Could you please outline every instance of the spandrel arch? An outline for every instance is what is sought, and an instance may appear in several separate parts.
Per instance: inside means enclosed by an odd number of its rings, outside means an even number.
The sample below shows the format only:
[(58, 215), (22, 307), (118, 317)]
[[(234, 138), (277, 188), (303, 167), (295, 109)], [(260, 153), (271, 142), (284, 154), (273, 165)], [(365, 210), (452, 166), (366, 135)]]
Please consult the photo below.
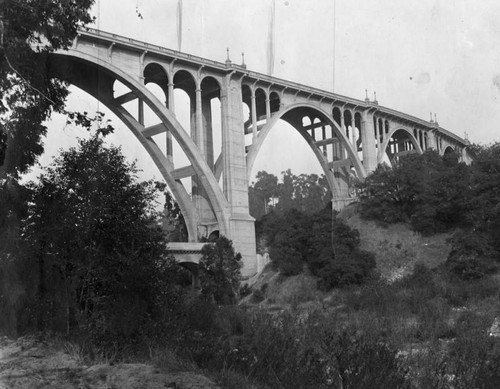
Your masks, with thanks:
[[(351, 142), (346, 136), (337, 122), (325, 111), (312, 104), (303, 104), (302, 103), (288, 106), (273, 114), (259, 132), (259, 134), (253, 145), (249, 149), (247, 156), (247, 171), (249, 176), (258, 154), (266, 138), (271, 130), (275, 125), (281, 119), (288, 123), (298, 131), (306, 141), (311, 148), (320, 164), (326, 176), (331, 190), (334, 196), (342, 196), (342, 192), (338, 180), (338, 173), (331, 170), (337, 161), (329, 161), (329, 157), (332, 153), (325, 153), (323, 146), (329, 144), (332, 148), (336, 147), (342, 149), (345, 154), (346, 158), (340, 161), (344, 163), (344, 174), (347, 178), (354, 174), (361, 179), (365, 177), (365, 170)], [(330, 141), (325, 141), (315, 138), (305, 130), (304, 123), (310, 123), (310, 126), (317, 126), (324, 135), (326, 130), (331, 132), (325, 136), (329, 136)], [(321, 127), (329, 127), (327, 130)], [(352, 166), (354, 172), (350, 171)]]
[(394, 127), (392, 130), (388, 132), (382, 144), (378, 154), (378, 164), (382, 163), (386, 154), (392, 164), (395, 158), (406, 153), (415, 152), (422, 154), (422, 150), (412, 130), (400, 127)]

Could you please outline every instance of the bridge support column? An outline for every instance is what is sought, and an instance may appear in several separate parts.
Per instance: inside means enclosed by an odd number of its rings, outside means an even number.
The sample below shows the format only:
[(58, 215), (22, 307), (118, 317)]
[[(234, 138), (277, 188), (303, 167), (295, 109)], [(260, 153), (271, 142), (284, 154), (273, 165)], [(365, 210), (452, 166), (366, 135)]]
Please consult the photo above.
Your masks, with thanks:
[[(173, 164), (173, 144), (171, 131), (167, 130), (166, 135), (166, 153), (167, 161), (171, 164)], [(167, 97), (168, 104), (167, 106), (172, 113), (175, 113), (174, 92), (174, 85), (171, 81), (168, 84), (168, 99)]]
[[(212, 124), (210, 108), (210, 100), (203, 99), (201, 87), (199, 81), (195, 90), (195, 99), (194, 109), (192, 106), (192, 121), (194, 117), (195, 124), (192, 128), (192, 136), (199, 149), (201, 154), (212, 170), (213, 168), (213, 153), (209, 150), (213, 150), (212, 143)], [(192, 197), (199, 214), (200, 220), (198, 227), (198, 239), (207, 239), (210, 235), (217, 227), (217, 220), (209, 201), (208, 196), (201, 183), (201, 178), (197, 176), (192, 176)]]
[(257, 121), (256, 100), (255, 91), (252, 87), (251, 92), (251, 110), (252, 130), (252, 143), (255, 143), (257, 136)]
[(438, 151), (437, 149), (436, 138), (433, 130), (432, 130), (428, 132), (428, 146), (429, 148), (435, 150), (433, 151)]
[(363, 114), (363, 118), (361, 128), (362, 151), (363, 155), (363, 165), (367, 174), (369, 174), (375, 170), (377, 166), (377, 153), (375, 141), (373, 135), (375, 132), (375, 128), (374, 123), (373, 114), (369, 114), (367, 110)]
[(242, 276), (249, 276), (256, 272), (256, 250), (254, 220), (249, 213), (248, 190), (248, 182), (246, 165), (244, 132), (241, 99), (242, 94), (241, 83), (229, 74), (225, 77), (221, 92), (222, 126), (223, 181), (223, 188), (230, 207), (230, 218), (229, 222), (230, 236), (236, 251), (241, 253), (243, 260)]

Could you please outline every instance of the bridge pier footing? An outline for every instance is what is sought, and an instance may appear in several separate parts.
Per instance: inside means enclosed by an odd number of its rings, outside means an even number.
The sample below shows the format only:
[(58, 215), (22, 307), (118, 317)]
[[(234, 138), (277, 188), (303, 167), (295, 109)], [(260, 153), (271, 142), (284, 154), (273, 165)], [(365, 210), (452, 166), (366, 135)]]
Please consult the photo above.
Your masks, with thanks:
[(254, 219), (248, 215), (247, 217), (231, 218), (230, 223), (230, 234), (235, 251), (241, 253), (243, 265), (241, 269), (241, 273), (243, 277), (251, 276), (256, 273), (257, 268), (256, 245)]

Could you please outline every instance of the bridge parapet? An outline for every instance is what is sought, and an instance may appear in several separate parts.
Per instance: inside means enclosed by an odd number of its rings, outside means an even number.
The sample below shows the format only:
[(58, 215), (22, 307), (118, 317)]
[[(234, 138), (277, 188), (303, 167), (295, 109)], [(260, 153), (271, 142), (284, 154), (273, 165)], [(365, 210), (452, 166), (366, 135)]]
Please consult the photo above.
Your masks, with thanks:
[(380, 105), (376, 102), (353, 98), (306, 85), (246, 69), (245, 65), (239, 65), (228, 61), (224, 63), (171, 49), (115, 34), (106, 32), (91, 28), (80, 29), (72, 49), (78, 49), (78, 45), (88, 40), (101, 43), (111, 55), (115, 51), (124, 50), (137, 57), (144, 63), (145, 57), (153, 56), (159, 59), (164, 58), (169, 64), (173, 59), (179, 64), (187, 65), (196, 69), (202, 69), (205, 76), (213, 72), (218, 75), (231, 73), (243, 83), (249, 85), (254, 89), (261, 88), (269, 93), (276, 92), (282, 100), (291, 103), (290, 97), (296, 103), (298, 95), (300, 101), (314, 101), (318, 104), (354, 109), (361, 112), (367, 110), (372, 114), (382, 115), (406, 122), (413, 126), (422, 127), (429, 131), (434, 130), (443, 136), (464, 146), (468, 145), (467, 141), (442, 127), (437, 126), (435, 122), (426, 120)]
[(167, 245), (168, 253), (173, 255), (179, 263), (186, 263), (184, 262), (194, 263), (198, 264), (201, 257), (201, 253), (202, 247), (207, 243), (189, 242), (169, 242)]

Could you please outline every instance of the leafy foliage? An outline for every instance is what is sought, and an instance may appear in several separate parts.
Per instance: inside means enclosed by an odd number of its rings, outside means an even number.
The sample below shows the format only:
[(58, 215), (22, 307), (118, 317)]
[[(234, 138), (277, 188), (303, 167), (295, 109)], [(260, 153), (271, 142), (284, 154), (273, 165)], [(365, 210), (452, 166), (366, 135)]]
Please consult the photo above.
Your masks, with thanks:
[(351, 228), (340, 219), (335, 217), (329, 207), (313, 215), (307, 215), (295, 210), (288, 211), (282, 216), (271, 214), (267, 215), (258, 226), (257, 235), (265, 236), (270, 248), (270, 256), (273, 264), (285, 277), (301, 273), (306, 265), (313, 274), (320, 278), (320, 288), (327, 289), (355, 284), (361, 284), (369, 278), (375, 266), (375, 260), (372, 254), (359, 249), (359, 233)]
[(487, 147), (475, 147), (475, 158), (470, 169), (471, 173), (470, 188), (470, 199), (469, 210), (466, 216), (467, 224), (465, 229), (456, 233), (452, 241), (453, 249), (446, 264), (452, 272), (465, 279), (478, 278), (498, 270), (500, 266), (500, 243), (498, 238), (500, 234), (500, 195), (498, 189), (500, 185), (500, 144), (497, 143)]
[(383, 223), (409, 222), (416, 231), (428, 234), (445, 231), (464, 224), (470, 201), (470, 175), (469, 168), (464, 164), (460, 164), (451, 158), (445, 160), (433, 151), (428, 151), (421, 155), (412, 154), (400, 159), (399, 163), (392, 169), (385, 165), (379, 166), (364, 182), (359, 183), (361, 210), (362, 217), (376, 220)]
[(166, 191), (165, 196), (164, 215), (162, 219), (163, 227), (169, 241), (180, 242), (188, 242), (188, 234), (187, 229), (184, 218), (182, 214), (179, 206), (170, 192)]
[(26, 259), (37, 271), (32, 275), (35, 301), (46, 310), (37, 310), (37, 323), (39, 327), (59, 329), (63, 322), (68, 331), (74, 326), (88, 329), (94, 334), (101, 336), (113, 334), (122, 338), (136, 334), (147, 319), (155, 316), (159, 312), (158, 299), (167, 289), (173, 262), (166, 254), (166, 243), (153, 206), (157, 188), (153, 182), (137, 182), (135, 176), (137, 172), (134, 164), (128, 164), (118, 148), (104, 148), (102, 138), (95, 136), (88, 140), (80, 140), (78, 149), (73, 148), (61, 154), (40, 178), (40, 182), (31, 184), (32, 195), (27, 217), (22, 224), (22, 237), (26, 252)]
[(61, 0), (49, 1), (5, 0), (2, 5), (2, 19), (7, 27), (4, 37), (3, 53), (0, 57), (0, 93), (3, 97), (0, 101), (0, 148), (4, 163), (0, 167), (0, 180), (7, 174), (16, 175), (23, 172), (34, 163), (43, 150), (41, 139), (47, 130), (44, 122), (53, 111), (64, 112), (64, 102), (67, 95), (67, 85), (58, 79), (56, 73), (47, 60), (47, 55), (53, 51), (69, 47), (77, 33), (77, 28), (92, 21), (88, 11), (95, 0), (83, 0), (76, 2)]
[(241, 260), (241, 255), (235, 252), (231, 241), (225, 237), (222, 236), (216, 239), (214, 243), (204, 245), (202, 249), (202, 256), (199, 262), (200, 270), (201, 291), (203, 295), (210, 299), (214, 299), (217, 304), (226, 304), (234, 301), (239, 285), (239, 281), (241, 277), (240, 270), (242, 265)]
[(302, 174), (298, 176), (292, 174), (290, 170), (282, 172), (282, 182), (279, 182), (277, 177), (264, 171), (259, 171), (256, 177), (257, 181), (250, 186), (249, 191), (250, 214), (259, 220), (267, 214), (271, 212), (275, 212), (281, 215), (292, 209), (296, 209), (304, 213), (312, 214), (320, 210), (330, 201), (331, 197), (327, 181), (324, 175), (320, 176), (313, 174)]

